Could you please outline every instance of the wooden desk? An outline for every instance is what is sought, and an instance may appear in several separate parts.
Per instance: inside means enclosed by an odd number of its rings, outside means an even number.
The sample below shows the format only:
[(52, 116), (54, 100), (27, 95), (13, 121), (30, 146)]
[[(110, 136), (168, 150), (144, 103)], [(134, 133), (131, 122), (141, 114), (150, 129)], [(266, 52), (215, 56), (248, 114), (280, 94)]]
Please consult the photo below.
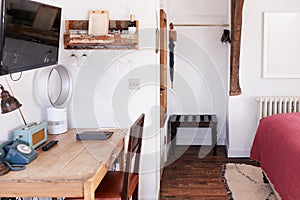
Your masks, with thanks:
[(94, 200), (94, 192), (115, 159), (124, 147), (125, 130), (115, 130), (114, 134), (107, 140), (89, 140), (77, 141), (75, 137), (77, 129), (73, 129), (64, 134), (49, 136), (49, 139), (55, 139), (59, 140), (58, 144), (56, 145), (48, 151), (41, 151), (41, 147), (38, 148), (38, 157), (29, 164), (27, 165), (25, 170), (16, 172), (12, 171), (5, 175), (0, 177), (0, 197), (78, 197), (83, 196), (85, 200)]

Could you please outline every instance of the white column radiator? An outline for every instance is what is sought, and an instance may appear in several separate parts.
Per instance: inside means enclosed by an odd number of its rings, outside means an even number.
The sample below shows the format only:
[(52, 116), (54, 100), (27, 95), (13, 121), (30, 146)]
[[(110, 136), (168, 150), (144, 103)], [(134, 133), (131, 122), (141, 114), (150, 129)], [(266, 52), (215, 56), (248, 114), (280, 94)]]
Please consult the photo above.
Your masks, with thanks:
[(276, 114), (284, 113), (299, 112), (300, 110), (300, 96), (261, 96), (256, 98), (256, 99), (259, 103), (258, 118), (259, 120), (264, 117)]

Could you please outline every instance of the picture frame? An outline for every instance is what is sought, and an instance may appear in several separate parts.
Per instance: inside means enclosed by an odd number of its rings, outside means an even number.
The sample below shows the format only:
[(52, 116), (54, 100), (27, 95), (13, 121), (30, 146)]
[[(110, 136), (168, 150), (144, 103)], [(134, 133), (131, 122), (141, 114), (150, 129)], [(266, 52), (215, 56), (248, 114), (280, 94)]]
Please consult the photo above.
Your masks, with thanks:
[(300, 23), (300, 12), (264, 12), (263, 15), (263, 78), (300, 78), (300, 58), (299, 54), (300, 50), (300, 27), (295, 25)]
[(96, 36), (107, 35), (109, 30), (109, 11), (95, 10), (91, 10), (90, 12), (89, 10), (89, 15), (88, 30), (88, 34), (91, 35)]
[(300, 78), (300, 58), (299, 54), (300, 50), (300, 27), (295, 25), (300, 23), (300, 12), (264, 12), (263, 15), (263, 78)]

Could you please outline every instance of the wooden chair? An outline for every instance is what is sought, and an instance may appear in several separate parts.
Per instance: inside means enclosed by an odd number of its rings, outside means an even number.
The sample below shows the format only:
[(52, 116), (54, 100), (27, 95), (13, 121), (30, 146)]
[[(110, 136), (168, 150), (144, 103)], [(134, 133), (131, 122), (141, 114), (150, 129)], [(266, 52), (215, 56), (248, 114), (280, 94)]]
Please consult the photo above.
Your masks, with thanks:
[[(140, 158), (142, 141), (142, 136), (144, 123), (144, 119), (145, 115), (143, 113), (134, 123), (130, 128), (130, 134), (128, 144), (128, 149), (126, 157), (125, 172), (121, 171), (109, 171), (105, 176), (98, 187), (95, 192), (95, 200), (102, 200), (107, 199), (105, 200), (113, 199), (128, 200), (132, 197), (133, 200), (139, 199), (138, 198), (139, 171)], [(67, 198), (64, 200), (71, 200), (82, 199), (84, 198)]]

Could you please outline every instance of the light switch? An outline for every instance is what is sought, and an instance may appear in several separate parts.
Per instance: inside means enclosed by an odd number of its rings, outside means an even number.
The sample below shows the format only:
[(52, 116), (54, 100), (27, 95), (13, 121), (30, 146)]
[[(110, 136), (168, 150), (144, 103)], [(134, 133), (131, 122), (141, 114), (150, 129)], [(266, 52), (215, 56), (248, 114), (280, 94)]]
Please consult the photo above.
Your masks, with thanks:
[(131, 78), (133, 79), (129, 79), (129, 89), (138, 89), (140, 85), (140, 79), (138, 78)]

